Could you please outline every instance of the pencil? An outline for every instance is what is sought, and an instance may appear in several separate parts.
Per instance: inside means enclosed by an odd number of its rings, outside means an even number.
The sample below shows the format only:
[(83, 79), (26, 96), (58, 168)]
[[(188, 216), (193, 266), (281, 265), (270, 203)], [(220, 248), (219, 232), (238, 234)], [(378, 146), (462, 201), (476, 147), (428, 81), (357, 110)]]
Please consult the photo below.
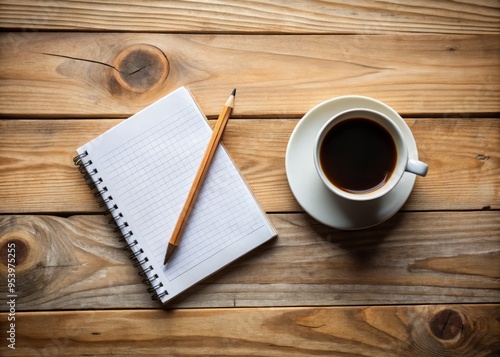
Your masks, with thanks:
[(168, 245), (164, 261), (165, 266), (178, 246), (184, 229), (188, 221), (191, 212), (194, 206), (211, 162), (213, 158), (231, 113), (234, 106), (234, 102), (236, 91), (234, 88), (231, 94), (223, 107), (211, 136), (209, 142), (194, 180), (173, 232)]

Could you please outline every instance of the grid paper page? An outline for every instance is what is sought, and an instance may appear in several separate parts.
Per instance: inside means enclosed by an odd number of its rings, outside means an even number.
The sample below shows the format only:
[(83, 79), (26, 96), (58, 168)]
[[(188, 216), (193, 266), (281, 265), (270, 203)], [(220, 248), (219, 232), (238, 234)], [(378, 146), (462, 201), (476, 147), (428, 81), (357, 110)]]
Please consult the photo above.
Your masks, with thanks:
[[(156, 111), (163, 117), (143, 122), (139, 130), (128, 130), (137, 128), (120, 128), (126, 138), (113, 144), (94, 159), (103, 179), (134, 235), (135, 239), (139, 239), (145, 254), (156, 269), (163, 271), (162, 282), (175, 291), (185, 289), (187, 284), (192, 284), (228, 263), (225, 257), (226, 253), (234, 258), (238, 247), (246, 240), (252, 239), (252, 235), (265, 228), (267, 241), (274, 233), (247, 186), (222, 146), (218, 147), (182, 237), (179, 247), (165, 268), (163, 262), (167, 245), (200, 163), (212, 131), (192, 99), (175, 101), (175, 106)], [(147, 109), (137, 115), (146, 118), (154, 112)], [(244, 243), (245, 250), (237, 253), (242, 256), (248, 249), (248, 243)], [(253, 245), (264, 241), (260, 234)]]

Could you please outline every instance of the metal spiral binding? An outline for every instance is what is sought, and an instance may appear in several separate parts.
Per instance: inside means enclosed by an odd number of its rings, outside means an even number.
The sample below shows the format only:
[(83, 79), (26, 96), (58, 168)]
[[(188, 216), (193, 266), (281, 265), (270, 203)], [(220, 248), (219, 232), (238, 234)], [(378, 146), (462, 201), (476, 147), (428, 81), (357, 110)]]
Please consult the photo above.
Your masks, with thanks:
[[(127, 239), (131, 236), (133, 235), (133, 231), (129, 231), (124, 234), (122, 234), (122, 237), (118, 238), (119, 242), (127, 242)], [(123, 249), (127, 249), (130, 247), (128, 246), (127, 246)]]
[(134, 246), (138, 244), (137, 240), (135, 240), (131, 242), (126, 244), (126, 248), (129, 249), (130, 249)]
[(153, 286), (152, 286), (146, 290), (150, 293), (153, 293), (155, 291), (159, 288), (163, 287), (163, 283), (159, 282), (159, 283)]
[(149, 267), (145, 268), (144, 267), (141, 271), (140, 270), (138, 274), (142, 276), (147, 275), (147, 273), (148, 273), (154, 270), (154, 268), (150, 265)]
[(123, 214), (122, 213), (118, 213), (116, 216), (112, 215), (111, 216), (112, 218), (108, 220), (108, 224), (112, 224), (116, 222), (118, 220), (122, 218), (123, 218)]
[(133, 265), (134, 267), (138, 267), (141, 266), (149, 261), (150, 260), (146, 257), (141, 260), (137, 260)]
[(102, 198), (100, 202), (99, 201), (99, 206), (102, 207), (107, 206), (107, 203), (111, 201), (112, 200), (113, 200), (112, 196), (108, 196), (107, 198)]
[(129, 255), (129, 259), (133, 259), (138, 257), (139, 255), (144, 253), (143, 249), (142, 248), (138, 250)]
[(165, 296), (169, 294), (168, 293), (167, 290), (163, 290), (163, 292), (159, 293), (156, 292), (156, 293), (152, 295), (152, 300), (156, 300), (160, 299)]
[(88, 152), (86, 151), (84, 151), (84, 153), (78, 155), (73, 158), (73, 161), (75, 165), (80, 165), (81, 159), (87, 156), (88, 156)]
[(155, 274), (150, 277), (148, 277), (142, 280), (143, 283), (149, 285), (151, 285), (153, 281), (154, 280), (158, 278), (158, 276), (159, 275)]
[(122, 236), (126, 239), (134, 234), (133, 233), (132, 231), (128, 231), (127, 233)]
[(97, 168), (92, 168), (93, 163), (91, 159), (85, 160), (90, 154), (86, 151), (84, 152), (74, 157), (73, 161), (76, 166), (79, 166), (79, 170), (91, 191), (95, 191), (94, 195), (100, 207), (107, 206), (106, 214), (111, 216), (107, 223), (115, 225), (114, 232), (121, 231), (122, 237), (118, 240), (121, 242), (126, 242), (125, 249), (133, 251), (129, 258), (136, 261), (133, 265), (137, 267), (141, 266), (143, 268), (139, 271), (139, 275), (146, 277), (142, 280), (151, 286), (147, 290), (152, 296), (152, 300), (157, 300), (169, 294), (164, 288), (162, 291), (157, 290), (163, 287), (162, 283), (158, 282), (159, 276), (154, 273), (153, 265), (145, 266), (148, 261), (148, 257), (143, 257), (144, 250), (138, 246), (138, 241), (134, 239), (130, 240), (133, 235), (132, 230), (127, 230), (129, 223), (123, 220), (124, 216), (119, 210), (118, 205), (112, 202), (114, 197), (105, 195), (108, 191), (107, 187), (103, 185), (103, 178), (96, 176), (98, 172)]
[(128, 223), (126, 222), (122, 223), (121, 225), (117, 225), (117, 227), (115, 227), (113, 231), (116, 232), (121, 231), (123, 228), (128, 227)]
[(99, 197), (104, 195), (104, 193), (108, 191), (107, 187), (106, 186), (104, 187), (100, 190), (94, 193), (94, 197), (96, 198), (100, 198)]
[[(94, 190), (96, 188), (97, 184), (103, 183), (102, 182), (102, 178), (98, 178), (97, 181), (98, 182), (93, 182), (93, 181), (88, 184), (88, 187), (92, 190)], [(85, 180), (85, 177), (84, 178)]]

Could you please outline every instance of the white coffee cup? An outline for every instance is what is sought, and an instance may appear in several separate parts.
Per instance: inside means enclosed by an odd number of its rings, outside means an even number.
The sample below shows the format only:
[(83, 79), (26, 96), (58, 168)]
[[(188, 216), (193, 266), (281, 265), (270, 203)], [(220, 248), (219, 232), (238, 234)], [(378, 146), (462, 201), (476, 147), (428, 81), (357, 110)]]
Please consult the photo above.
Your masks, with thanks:
[[(421, 161), (409, 158), (407, 143), (403, 134), (397, 125), (387, 116), (377, 111), (361, 108), (356, 108), (344, 111), (334, 116), (326, 122), (317, 135), (314, 148), (314, 163), (319, 176), (328, 189), (339, 196), (349, 200), (364, 201), (376, 199), (385, 195), (397, 185), (404, 173), (408, 172), (422, 176), (427, 175), (428, 165)], [(346, 142), (356, 145), (356, 143), (365, 144), (362, 137), (357, 138), (357, 127), (369, 134), (380, 131), (381, 138), (389, 138), (385, 142), (392, 140), (394, 145), (388, 144), (393, 150), (396, 155), (389, 155), (392, 169), (388, 169), (385, 177), (379, 184), (363, 189), (350, 189), (346, 187), (342, 187), (332, 179), (332, 173), (342, 174), (335, 166), (335, 159), (327, 155), (324, 147), (326, 135), (336, 130), (350, 130), (349, 138), (355, 138)], [(363, 180), (362, 175), (370, 176), (368, 170), (376, 170), (362, 163), (367, 160), (354, 160), (350, 161), (346, 159), (345, 163), (357, 169), (359, 178)], [(355, 151), (357, 147), (347, 144), (344, 152)], [(371, 153), (370, 147), (367, 143), (363, 148), (368, 149), (367, 153)], [(330, 171), (330, 179), (328, 174), (326, 170)], [(331, 159), (332, 163), (325, 161)], [(325, 165), (330, 168), (325, 170)], [(352, 176), (352, 172), (346, 177)], [(343, 127), (338, 125), (344, 123)], [(356, 159), (361, 153), (357, 156), (353, 155)], [(342, 142), (337, 139), (337, 143)], [(374, 148), (374, 153), (378, 149)], [(351, 157), (346, 154), (346, 158)]]

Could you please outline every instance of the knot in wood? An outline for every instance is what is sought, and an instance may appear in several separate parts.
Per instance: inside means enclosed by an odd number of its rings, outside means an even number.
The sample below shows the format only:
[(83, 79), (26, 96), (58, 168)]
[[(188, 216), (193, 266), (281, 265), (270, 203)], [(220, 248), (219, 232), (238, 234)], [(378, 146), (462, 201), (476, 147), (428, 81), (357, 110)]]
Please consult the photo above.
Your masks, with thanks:
[(140, 44), (129, 47), (122, 51), (116, 58), (114, 62), (114, 77), (117, 83), (123, 88), (132, 92), (141, 93), (152, 90), (162, 84), (166, 79), (169, 73), (169, 62), (167, 57), (163, 51), (156, 47), (151, 45)]
[(449, 309), (445, 309), (437, 313), (431, 318), (430, 323), (430, 328), (433, 334), (438, 338), (442, 340), (450, 340), (455, 338), (462, 332), (464, 325), (461, 317), (459, 313), (453, 310)]
[(24, 240), (14, 236), (12, 236), (0, 244), (0, 263), (6, 267), (11, 266), (17, 267), (25, 262), (28, 254), (28, 247)]

